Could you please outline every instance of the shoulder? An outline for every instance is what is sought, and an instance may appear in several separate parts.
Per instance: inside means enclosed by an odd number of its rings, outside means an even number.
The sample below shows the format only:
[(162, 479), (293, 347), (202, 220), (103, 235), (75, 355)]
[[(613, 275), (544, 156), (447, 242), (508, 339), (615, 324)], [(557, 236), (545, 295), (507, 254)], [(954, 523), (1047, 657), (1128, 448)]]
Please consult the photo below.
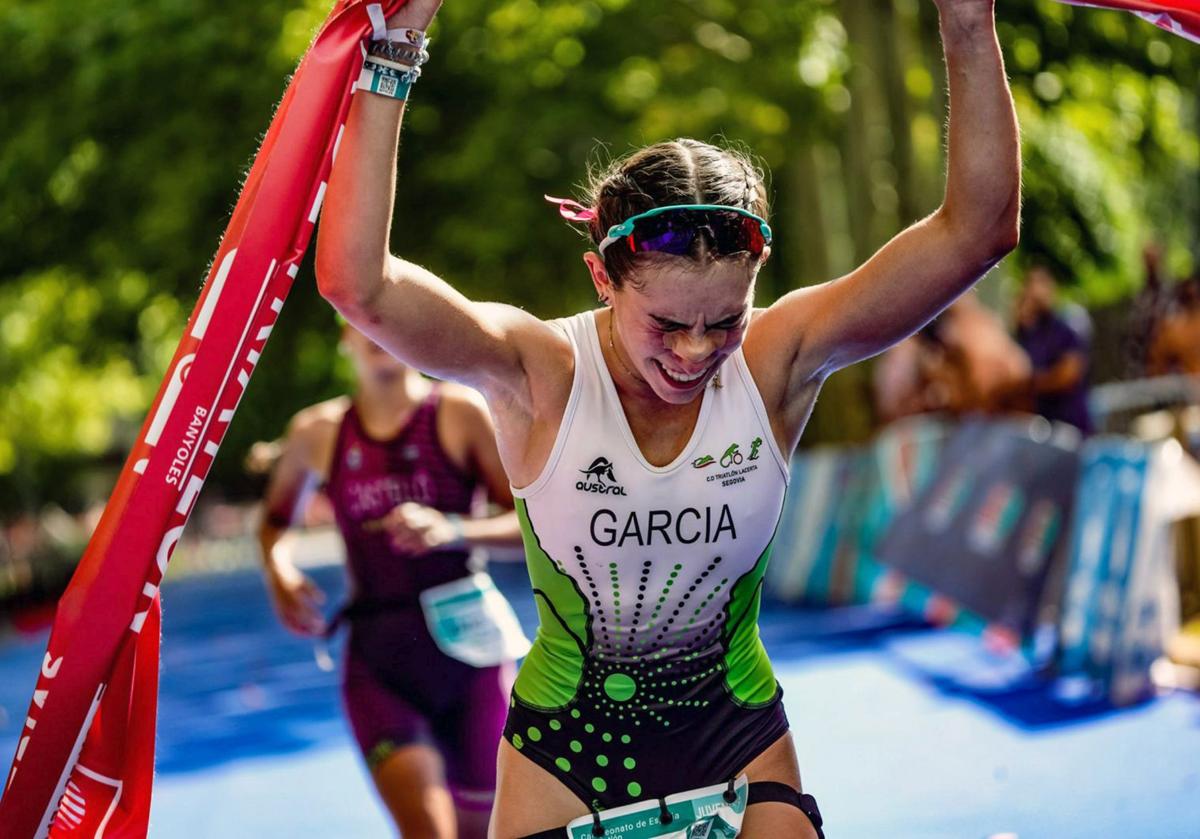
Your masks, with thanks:
[(490, 328), (516, 351), (526, 372), (546, 364), (552, 364), (571, 355), (571, 347), (565, 322), (560, 320), (543, 320), (524, 310), (511, 305), (495, 303), (483, 303), (478, 305)]
[(519, 414), (537, 416), (547, 401), (552, 402), (565, 381), (567, 388), (574, 373), (574, 354), (565, 321), (543, 320), (519, 308), (507, 304), (483, 303), (477, 304), (489, 330), (513, 352), (520, 371), (519, 376), (480, 380), (477, 384), (496, 415)]
[(804, 333), (809, 325), (819, 318), (821, 309), (825, 302), (817, 289), (811, 287), (792, 291), (768, 308), (756, 308), (752, 313), (742, 346), (744, 359), (768, 407), (788, 401), (797, 389), (822, 378), (821, 358), (806, 358), (807, 343)]
[(288, 427), (289, 436), (294, 434), (305, 435), (322, 433), (331, 429), (336, 430), (340, 425), (351, 405), (350, 396), (340, 396), (306, 407), (293, 416)]
[(332, 445), (343, 420), (352, 403), (348, 396), (340, 396), (305, 408), (294, 415), (288, 426), (285, 439), (285, 447), (303, 452), (308, 451), (316, 453)]

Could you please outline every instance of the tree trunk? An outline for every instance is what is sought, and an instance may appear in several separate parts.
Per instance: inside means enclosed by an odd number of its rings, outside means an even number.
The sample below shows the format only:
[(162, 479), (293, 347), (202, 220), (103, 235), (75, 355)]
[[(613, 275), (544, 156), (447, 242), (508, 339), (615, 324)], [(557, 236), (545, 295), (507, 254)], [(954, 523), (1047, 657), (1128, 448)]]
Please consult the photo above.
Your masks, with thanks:
[(852, 66), (847, 79), (851, 96), (851, 102), (845, 126), (842, 156), (849, 230), (853, 241), (855, 262), (860, 263), (868, 259), (874, 249), (873, 231), (876, 212), (871, 180), (872, 155), (870, 145), (870, 92), (874, 81), (869, 59), (871, 41), (870, 0), (840, 0), (841, 17), (850, 42)]
[(897, 13), (894, 0), (875, 0), (877, 42), (880, 49), (881, 70), (886, 108), (892, 141), (891, 160), (896, 174), (895, 185), (898, 198), (897, 213), (900, 226), (908, 226), (921, 215), (921, 204), (914, 165), (911, 129), (911, 111), (906, 81), (908, 20)]

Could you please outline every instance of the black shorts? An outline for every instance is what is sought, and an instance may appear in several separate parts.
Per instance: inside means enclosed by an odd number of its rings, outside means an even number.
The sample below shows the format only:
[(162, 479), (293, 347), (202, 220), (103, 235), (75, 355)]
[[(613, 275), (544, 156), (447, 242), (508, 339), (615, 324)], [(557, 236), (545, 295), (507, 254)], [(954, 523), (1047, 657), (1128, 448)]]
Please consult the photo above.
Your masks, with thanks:
[(664, 797), (678, 792), (727, 782), (790, 730), (778, 686), (771, 701), (752, 707), (736, 701), (724, 687), (723, 673), (695, 684), (663, 713), (665, 725), (643, 725), (613, 716), (595, 724), (571, 705), (553, 712), (526, 705), (514, 692), (504, 733), (510, 745), (558, 779), (593, 810), (610, 809), (641, 800)]

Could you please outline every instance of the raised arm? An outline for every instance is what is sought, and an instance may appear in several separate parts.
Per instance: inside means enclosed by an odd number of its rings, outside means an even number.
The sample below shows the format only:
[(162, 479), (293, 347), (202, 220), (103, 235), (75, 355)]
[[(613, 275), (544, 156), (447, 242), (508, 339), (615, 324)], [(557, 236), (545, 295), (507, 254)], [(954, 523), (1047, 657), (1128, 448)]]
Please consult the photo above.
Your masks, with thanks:
[[(470, 384), (487, 393), (519, 387), (525, 374), (522, 357), (537, 350), (539, 341), (554, 340), (555, 332), (537, 319), (509, 306), (472, 302), (426, 269), (390, 255), (389, 240), (396, 181), (396, 154), (404, 108), (402, 101), (362, 91), (354, 96), (328, 187), (317, 241), (316, 270), (320, 291), (352, 324), (406, 363), (433, 375)], [(411, 0), (388, 21), (389, 27), (426, 30), (442, 0)]]
[(993, 0), (937, 0), (949, 82), (950, 102), (947, 181), (943, 203), (936, 212), (897, 235), (863, 265), (842, 279), (787, 294), (756, 319), (752, 336), (747, 338), (748, 354), (754, 343), (764, 348), (761, 368), (786, 370), (774, 391), (784, 412), (800, 393), (836, 369), (876, 354), (918, 330), (1016, 246), (1019, 226), (1020, 164), (1018, 128), (994, 25)]

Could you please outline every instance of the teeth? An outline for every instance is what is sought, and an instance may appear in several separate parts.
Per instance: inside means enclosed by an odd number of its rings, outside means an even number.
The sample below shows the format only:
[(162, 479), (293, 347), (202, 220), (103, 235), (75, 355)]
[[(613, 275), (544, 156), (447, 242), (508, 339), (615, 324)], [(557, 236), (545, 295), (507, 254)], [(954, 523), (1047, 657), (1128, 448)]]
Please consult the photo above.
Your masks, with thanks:
[(706, 371), (703, 370), (697, 373), (690, 375), (675, 372), (663, 366), (662, 368), (665, 374), (670, 378), (678, 382), (685, 383), (696, 381), (702, 377)]

